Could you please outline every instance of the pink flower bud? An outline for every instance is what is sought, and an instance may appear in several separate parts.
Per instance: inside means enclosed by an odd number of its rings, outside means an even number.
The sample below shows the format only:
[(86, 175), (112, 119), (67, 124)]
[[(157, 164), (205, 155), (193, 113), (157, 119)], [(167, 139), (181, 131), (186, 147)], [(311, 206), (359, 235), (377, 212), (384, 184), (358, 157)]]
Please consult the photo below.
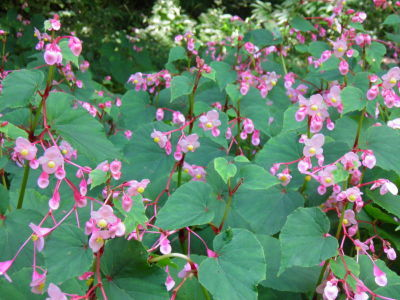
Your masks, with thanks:
[(78, 38), (74, 37), (70, 37), (68, 45), (71, 51), (75, 56), (79, 56), (82, 50), (82, 43)]
[(158, 108), (156, 112), (156, 120), (159, 121), (163, 120), (164, 116), (164, 110), (162, 108)]
[(379, 88), (376, 84), (375, 86), (373, 86), (367, 91), (367, 95), (366, 95), (368, 100), (370, 100), (370, 101), (375, 99), (379, 93)]
[(346, 75), (349, 71), (349, 66), (347, 62), (348, 61), (342, 60), (341, 61), (339, 65), (339, 70), (342, 75)]
[(377, 285), (382, 286), (386, 286), (387, 284), (387, 280), (386, 273), (385, 273), (381, 270), (379, 268), (375, 263), (374, 265), (373, 272), (375, 277), (375, 281)]

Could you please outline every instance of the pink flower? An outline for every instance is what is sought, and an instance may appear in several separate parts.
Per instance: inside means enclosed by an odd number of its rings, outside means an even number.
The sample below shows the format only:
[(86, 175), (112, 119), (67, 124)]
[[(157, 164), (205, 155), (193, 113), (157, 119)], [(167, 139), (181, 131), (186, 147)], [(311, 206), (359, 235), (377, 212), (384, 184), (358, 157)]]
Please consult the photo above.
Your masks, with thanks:
[(341, 96), (340, 94), (341, 90), (339, 86), (335, 85), (336, 86), (331, 87), (329, 92), (327, 96), (328, 103), (334, 107), (337, 107), (341, 105)]
[(42, 172), (38, 179), (37, 183), (38, 185), (41, 189), (45, 189), (49, 184), (49, 177), (48, 173), (44, 172)]
[(151, 133), (151, 138), (153, 138), (153, 141), (158, 144), (160, 148), (164, 148), (166, 145), (168, 141), (168, 137), (161, 132), (154, 129), (152, 135)]
[(385, 89), (389, 89), (393, 88), (400, 79), (400, 68), (398, 67), (392, 67), (386, 74), (382, 76), (383, 81), (382, 85)]
[(113, 237), (117, 236), (119, 237), (124, 236), (126, 229), (126, 228), (123, 222), (120, 222), (122, 221), (118, 219), (116, 223), (110, 225), (108, 233), (109, 231), (110, 238), (115, 238)]
[(168, 274), (167, 278), (166, 279), (165, 284), (167, 291), (169, 291), (175, 286), (175, 282), (172, 277)]
[(356, 218), (355, 219), (355, 214), (353, 210), (349, 209), (345, 211), (344, 215), (343, 224), (347, 227), (358, 224)]
[(368, 300), (369, 298), (368, 294), (365, 292), (358, 292), (360, 293), (356, 293), (354, 296), (354, 300)]
[(304, 141), (305, 146), (303, 150), (303, 155), (306, 157), (311, 157), (315, 155), (319, 155), (323, 153), (323, 151), (322, 147), (324, 143), (325, 139), (323, 134), (316, 134), (310, 139), (306, 138)]
[(52, 283), (50, 283), (48, 288), (47, 292), (49, 296), (50, 297), (45, 299), (47, 300), (68, 300), (64, 293), (62, 293), (62, 292), (58, 286)]
[(182, 113), (178, 111), (174, 111), (173, 114), (172, 122), (175, 124), (184, 124), (185, 122), (185, 117)]
[(61, 49), (57, 44), (53, 43), (52, 44), (48, 44), (46, 45), (46, 49), (44, 55), (44, 59), (47, 65), (61, 64), (62, 62), (62, 54)]
[(156, 120), (159, 121), (163, 120), (164, 116), (164, 110), (162, 108), (158, 108), (156, 112)]
[(284, 171), (278, 174), (277, 175), (278, 178), (281, 182), (282, 186), (287, 186), (290, 182), (292, 177), (289, 173), (289, 171), (290, 170), (286, 169)]
[(218, 136), (220, 132), (217, 128), (217, 127), (221, 125), (221, 121), (219, 119), (219, 115), (218, 111), (214, 110), (210, 110), (206, 115), (202, 115), (199, 119), (200, 123), (199, 122), (199, 127), (206, 131), (212, 130), (213, 137), (214, 136)]
[(395, 250), (392, 248), (386, 248), (385, 246), (384, 251), (386, 254), (389, 260), (396, 260), (397, 255), (396, 254)]
[(97, 231), (93, 232), (89, 240), (89, 246), (95, 254), (97, 252), (103, 247), (105, 240), (109, 238), (110, 236), (108, 231), (99, 230), (95, 230)]
[(113, 178), (116, 180), (118, 180), (121, 176), (121, 171), (122, 163), (120, 161), (116, 160), (114, 160), (114, 161), (110, 163), (109, 167)]
[(205, 170), (203, 167), (199, 166), (192, 165), (190, 174), (193, 178), (194, 181), (203, 181), (205, 182), (206, 171)]
[(340, 161), (343, 165), (345, 169), (351, 173), (352, 173), (357, 169), (358, 169), (361, 164), (359, 158), (357, 154), (353, 152), (349, 152), (345, 154)]
[(323, 292), (324, 298), (326, 300), (332, 300), (336, 299), (337, 296), (339, 291), (336, 284), (331, 282), (332, 281), (327, 281), (326, 285), (324, 289), (324, 294)]
[(71, 157), (77, 158), (77, 153), (68, 142), (63, 140), (60, 145), (59, 148), (60, 149), (62, 154), (63, 154), (65, 158), (69, 159), (73, 158)]
[(330, 166), (328, 167), (327, 167), (323, 170), (319, 172), (318, 173), (319, 181), (324, 187), (328, 187), (333, 185), (335, 184), (332, 172), (338, 168), (335, 166)]
[(49, 207), (53, 210), (57, 210), (59, 208), (60, 200), (60, 195), (58, 190), (54, 190), (53, 196), (50, 198), (49, 203)]
[(112, 207), (108, 205), (104, 205), (97, 211), (92, 211), (91, 214), (91, 218), (95, 220), (97, 225), (101, 228), (105, 228), (109, 224), (115, 223), (117, 221), (117, 217), (114, 215)]
[(172, 248), (171, 247), (170, 242), (165, 234), (162, 234), (160, 238), (160, 252), (163, 254), (167, 254), (171, 253)]
[(52, 19), (49, 20), (51, 27), (52, 30), (58, 31), (60, 29), (61, 25), (61, 23), (60, 23), (58, 14), (55, 14)]
[(27, 160), (32, 160), (36, 157), (37, 149), (35, 145), (31, 143), (26, 139), (22, 137), (18, 137), (16, 140), (16, 145), (14, 148), (14, 150), (20, 160), (26, 159)]
[(387, 280), (386, 273), (385, 273), (381, 270), (379, 268), (375, 263), (374, 265), (373, 272), (375, 277), (375, 281), (377, 285), (382, 286), (386, 286), (387, 284)]
[(49, 174), (52, 174), (56, 172), (59, 167), (63, 167), (64, 163), (64, 159), (58, 148), (56, 146), (52, 146), (46, 150), (43, 156), (39, 158), (39, 162), (42, 166), (43, 171)]
[(376, 158), (373, 152), (371, 151), (367, 151), (362, 154), (362, 165), (370, 169), (374, 168), (376, 164)]
[(387, 193), (388, 192), (393, 193), (391, 194), (396, 195), (398, 194), (398, 190), (397, 186), (393, 183), (386, 179), (379, 179), (371, 186), (371, 190), (373, 190), (379, 187), (380, 187), (380, 194), (383, 195)]
[(8, 270), (12, 265), (14, 261), (15, 260), (7, 260), (9, 261), (0, 262), (0, 276), (3, 275), (4, 275), (6, 279), (10, 282), (12, 281), (10, 277), (6, 273)]
[(74, 37), (70, 37), (68, 45), (71, 51), (75, 56), (79, 56), (82, 50), (82, 43), (79, 38)]
[(333, 52), (336, 57), (339, 58), (343, 56), (347, 50), (347, 42), (344, 40), (339, 39), (334, 42), (332, 42), (333, 48)]
[(352, 187), (343, 192), (344, 193), (347, 200), (351, 202), (357, 202), (362, 201), (361, 195), (363, 194), (360, 190), (360, 189), (356, 187)]
[(130, 140), (132, 136), (132, 131), (129, 130), (125, 130), (124, 132), (124, 136), (125, 134), (126, 139)]
[(252, 145), (257, 146), (260, 144), (260, 131), (258, 130), (254, 130), (251, 141)]
[(190, 151), (193, 152), (200, 146), (200, 142), (199, 144), (198, 139), (199, 138), (197, 134), (191, 134), (187, 136), (182, 138), (178, 143), (184, 153), (186, 153)]
[(32, 280), (30, 284), (31, 288), (31, 292), (37, 294), (43, 294), (43, 290), (45, 286), (46, 276), (46, 272), (45, 272), (42, 274), (40, 274), (34, 270), (32, 276)]
[[(186, 263), (183, 269), (178, 273), (178, 277), (180, 278), (184, 278), (188, 276), (190, 274), (194, 272), (198, 267), (197, 263), (196, 265), (195, 263), (193, 267), (189, 262), (187, 263)], [(194, 267), (194, 269), (191, 268)]]
[(148, 179), (144, 179), (139, 182), (135, 180), (130, 181), (128, 182), (129, 186), (128, 190), (127, 191), (127, 195), (132, 196), (136, 196), (143, 193), (150, 182), (150, 180)]
[(368, 100), (373, 100), (378, 96), (379, 92), (379, 87), (376, 85), (373, 86), (368, 90), (366, 95)]
[(34, 234), (32, 235), (32, 239), (34, 242), (35, 246), (40, 253), (43, 250), (44, 246), (44, 237), (51, 233), (52, 229), (50, 228), (43, 228), (32, 223), (30, 223), (29, 227), (33, 230)]
[(341, 60), (341, 62), (339, 64), (339, 70), (342, 75), (346, 75), (349, 71), (349, 66), (346, 60)]

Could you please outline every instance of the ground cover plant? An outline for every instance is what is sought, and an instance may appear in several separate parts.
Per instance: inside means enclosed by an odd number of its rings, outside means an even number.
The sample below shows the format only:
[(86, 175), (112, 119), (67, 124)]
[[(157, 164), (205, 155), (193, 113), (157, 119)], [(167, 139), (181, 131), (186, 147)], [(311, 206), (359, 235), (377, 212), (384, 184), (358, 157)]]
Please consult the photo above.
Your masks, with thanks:
[[(172, 39), (164, 68), (155, 72), (133, 71), (125, 79), (125, 85), (114, 87), (112, 75), (99, 82), (82, 53), (85, 46), (78, 33), (64, 31), (62, 18), (55, 14), (48, 20), (32, 20), (10, 13), (0, 30), (1, 52), (0, 77), (0, 178), (0, 299), (267, 299), (400, 299), (400, 267), (397, 256), (400, 245), (400, 198), (398, 194), (400, 158), (397, 150), (400, 144), (400, 70), (398, 63), (400, 32), (400, 2), (373, 1), (374, 14), (383, 19), (384, 37), (364, 28), (370, 13), (352, 9), (343, 1), (337, 1), (327, 10), (327, 16), (291, 16), (283, 26), (271, 29), (243, 24), (240, 17), (232, 16), (229, 20), (235, 30), (218, 40), (201, 42), (193, 32), (183, 30)], [(140, 56), (143, 50), (135, 44), (129, 46)], [(118, 56), (116, 69), (125, 67)], [(111, 49), (108, 62), (114, 62)]]

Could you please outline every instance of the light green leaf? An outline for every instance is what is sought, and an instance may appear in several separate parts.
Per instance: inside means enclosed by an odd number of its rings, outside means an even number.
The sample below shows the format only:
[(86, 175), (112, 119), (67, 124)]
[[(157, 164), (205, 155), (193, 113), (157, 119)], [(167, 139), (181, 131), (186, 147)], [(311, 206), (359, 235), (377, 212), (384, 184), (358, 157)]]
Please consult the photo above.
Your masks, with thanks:
[(226, 183), (227, 183), (229, 178), (231, 178), (236, 175), (237, 170), (236, 166), (232, 163), (229, 163), (226, 159), (222, 157), (219, 157), (214, 160), (214, 167), (217, 172), (221, 177), (224, 181)]
[(123, 222), (126, 228), (126, 232), (129, 233), (136, 229), (136, 228), (139, 224), (143, 225), (148, 219), (145, 213), (145, 208), (143, 204), (142, 197), (141, 195), (137, 195), (132, 197), (132, 205), (131, 209), (128, 213), (122, 208), (121, 201), (114, 202), (115, 206), (124, 217)]
[(106, 182), (108, 173), (103, 171), (103, 170), (98, 169), (94, 169), (89, 173), (89, 177), (92, 181), (91, 185), (91, 189)]

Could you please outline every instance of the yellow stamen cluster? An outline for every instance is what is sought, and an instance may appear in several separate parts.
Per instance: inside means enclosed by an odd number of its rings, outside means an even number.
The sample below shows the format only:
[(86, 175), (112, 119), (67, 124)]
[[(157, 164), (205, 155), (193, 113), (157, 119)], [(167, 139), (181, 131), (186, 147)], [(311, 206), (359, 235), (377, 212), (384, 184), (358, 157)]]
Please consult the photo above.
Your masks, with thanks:
[(341, 47), (340, 47), (336, 50), (339, 52), (343, 52), (345, 50)]
[(50, 168), (54, 168), (56, 165), (57, 164), (53, 161), (49, 161), (47, 164), (48, 167)]
[(211, 122), (207, 122), (206, 125), (207, 128), (212, 128), (213, 126)]
[(193, 151), (194, 150), (194, 146), (190, 144), (187, 146), (187, 150), (189, 151)]
[(32, 239), (34, 241), (36, 241), (40, 238), (35, 234), (32, 234), (31, 240)]
[(27, 156), (29, 153), (30, 152), (26, 149), (22, 149), (20, 152), (21, 155), (23, 156)]
[(103, 219), (102, 219), (98, 221), (97, 224), (100, 228), (105, 228), (107, 225), (107, 221)]
[(281, 181), (284, 182), (287, 180), (287, 176), (286, 175), (282, 175), (280, 178)]
[(67, 149), (64, 149), (60, 152), (63, 152), (61, 153), (65, 155), (69, 152), (68, 151)]
[(201, 179), (202, 177), (202, 175), (201, 174), (197, 174), (196, 177), (197, 179)]
[(310, 107), (312, 111), (317, 111), (318, 110), (318, 106), (314, 104), (315, 105), (313, 105)]
[(313, 147), (312, 146), (309, 150), (310, 155), (311, 154), (315, 154), (316, 153), (316, 149)]
[(389, 79), (391, 80), (389, 82), (392, 84), (396, 84), (397, 80), (393, 77)]
[(160, 138), (158, 137), (156, 137), (152, 140), (156, 143), (160, 142)]
[(325, 178), (325, 183), (329, 183), (328, 184), (332, 182), (332, 179), (330, 177), (326, 177), (328, 178)]
[(137, 190), (138, 193), (142, 193), (146, 190), (142, 187), (138, 187)]
[(356, 195), (352, 194), (348, 197), (349, 200), (353, 202), (357, 199)]

